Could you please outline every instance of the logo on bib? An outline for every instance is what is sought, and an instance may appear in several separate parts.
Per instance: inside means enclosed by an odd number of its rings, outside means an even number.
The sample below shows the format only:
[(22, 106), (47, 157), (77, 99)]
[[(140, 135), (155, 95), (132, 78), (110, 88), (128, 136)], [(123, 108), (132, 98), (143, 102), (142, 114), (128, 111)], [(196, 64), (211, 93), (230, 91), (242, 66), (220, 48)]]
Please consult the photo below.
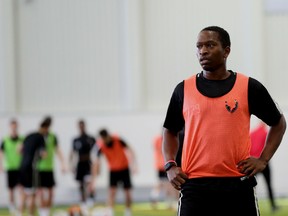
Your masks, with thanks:
[(225, 106), (228, 112), (232, 113), (236, 111), (238, 107), (238, 102), (235, 98), (234, 100), (234, 106), (231, 110), (231, 106), (227, 103), (229, 102), (225, 101)]

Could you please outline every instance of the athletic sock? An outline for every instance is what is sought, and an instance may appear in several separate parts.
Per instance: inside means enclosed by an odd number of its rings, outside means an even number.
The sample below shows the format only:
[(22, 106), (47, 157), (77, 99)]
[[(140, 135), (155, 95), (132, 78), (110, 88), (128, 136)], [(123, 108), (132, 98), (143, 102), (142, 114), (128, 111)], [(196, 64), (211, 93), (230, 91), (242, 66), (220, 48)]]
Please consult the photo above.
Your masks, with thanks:
[(86, 204), (88, 208), (92, 208), (94, 205), (94, 199), (90, 198), (87, 198), (86, 202), (84, 203)]
[(45, 208), (45, 212), (46, 216), (50, 216), (50, 208)]
[(109, 207), (107, 209), (107, 214), (110, 216), (114, 216), (114, 212), (113, 208)]
[(153, 189), (150, 193), (150, 197), (151, 201), (155, 202), (159, 201), (160, 195), (160, 191), (157, 189)]
[(132, 216), (131, 209), (129, 208), (125, 208), (125, 211), (124, 216)]
[(43, 208), (38, 208), (38, 212), (39, 216), (43, 216)]
[(22, 212), (18, 211), (17, 211), (15, 215), (18, 216), (22, 216), (23, 215)]
[(10, 214), (15, 214), (16, 210), (16, 208), (14, 204), (10, 204), (9, 206), (9, 210)]
[(39, 208), (38, 210), (39, 216), (50, 216), (50, 209), (48, 208)]
[(86, 203), (87, 202), (83, 202), (83, 204), (82, 202), (80, 206), (81, 212), (83, 215), (88, 215), (89, 213), (89, 208)]

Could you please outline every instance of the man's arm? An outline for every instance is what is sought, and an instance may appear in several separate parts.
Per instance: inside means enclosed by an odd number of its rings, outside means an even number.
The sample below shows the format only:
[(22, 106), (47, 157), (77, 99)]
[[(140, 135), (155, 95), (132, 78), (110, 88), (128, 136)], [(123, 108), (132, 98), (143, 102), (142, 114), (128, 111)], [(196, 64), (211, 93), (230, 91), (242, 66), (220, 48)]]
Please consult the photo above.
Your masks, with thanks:
[(74, 173), (75, 171), (76, 173), (77, 153), (75, 145), (76, 141), (76, 140), (75, 138), (72, 142), (71, 151), (70, 149), (69, 158), (69, 162), (68, 169), (70, 169), (70, 171)]
[(62, 151), (57, 143), (56, 149), (56, 153), (61, 164), (61, 170), (63, 173), (67, 171), (67, 169), (65, 163), (64, 157)]
[(94, 160), (92, 164), (92, 168), (91, 172), (92, 176), (92, 181), (94, 181), (99, 173), (100, 173), (100, 160), (101, 162), (100, 156), (97, 156)]
[(261, 154), (259, 158), (254, 158), (252, 157), (242, 161), (238, 164), (239, 168), (242, 173), (248, 175), (246, 176), (251, 177), (264, 169), (278, 148), (281, 142), (286, 129), (286, 122), (285, 118), (282, 113), (282, 115), (279, 121), (276, 125), (270, 127), (267, 137), (265, 145)]
[(39, 135), (39, 143), (38, 147), (39, 153), (40, 158), (43, 159), (47, 157), (48, 153), (47, 153), (45, 141), (44, 136), (39, 134), (38, 137)]
[(165, 128), (163, 130), (163, 145), (162, 150), (165, 161), (174, 160), (176, 159), (176, 157), (178, 150), (179, 146), (178, 139), (178, 135), (175, 133)]
[(131, 147), (126, 144), (125, 151), (126, 157), (127, 155), (129, 165), (131, 169), (132, 173), (136, 173), (137, 171), (137, 165), (136, 156), (134, 151)]
[(97, 175), (99, 175), (100, 171), (101, 151), (102, 150), (98, 149), (97, 155), (92, 162), (91, 171), (91, 180), (89, 185), (88, 188), (89, 191), (94, 191), (95, 189), (95, 183)]
[(0, 149), (0, 174), (3, 170), (3, 164), (2, 166), (3, 154), (2, 149)]
[[(164, 158), (166, 163), (169, 161), (175, 161), (178, 150), (179, 145), (178, 140), (178, 134), (169, 130), (165, 128), (164, 127), (163, 134), (163, 141), (162, 150)], [(186, 179), (188, 178), (186, 174), (182, 171), (181, 167), (175, 166), (173, 166), (167, 171), (167, 175), (170, 182), (175, 189), (180, 190), (183, 183), (185, 183)]]
[(281, 142), (286, 129), (286, 121), (284, 116), (282, 115), (280, 119), (278, 124), (274, 126), (271, 126), (267, 136), (266, 143), (261, 155), (259, 159), (265, 161), (267, 164), (272, 157), (278, 148)]
[(66, 166), (64, 157), (61, 149), (59, 145), (57, 136), (55, 135), (54, 134), (54, 139), (55, 151), (57, 156), (59, 160), (61, 165), (61, 169), (62, 173), (65, 173), (67, 171), (67, 167)]

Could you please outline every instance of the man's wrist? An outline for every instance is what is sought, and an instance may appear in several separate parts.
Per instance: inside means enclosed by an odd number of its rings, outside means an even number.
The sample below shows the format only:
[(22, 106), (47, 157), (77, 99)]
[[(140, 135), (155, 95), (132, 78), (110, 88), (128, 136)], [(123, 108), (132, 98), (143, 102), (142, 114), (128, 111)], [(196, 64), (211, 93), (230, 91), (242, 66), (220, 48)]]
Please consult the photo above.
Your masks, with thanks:
[(264, 161), (265, 166), (268, 164), (269, 160), (261, 157), (258, 159), (261, 160), (263, 163)]
[(177, 164), (175, 160), (168, 160), (165, 164), (164, 168), (166, 172), (172, 168), (173, 166), (177, 166)]

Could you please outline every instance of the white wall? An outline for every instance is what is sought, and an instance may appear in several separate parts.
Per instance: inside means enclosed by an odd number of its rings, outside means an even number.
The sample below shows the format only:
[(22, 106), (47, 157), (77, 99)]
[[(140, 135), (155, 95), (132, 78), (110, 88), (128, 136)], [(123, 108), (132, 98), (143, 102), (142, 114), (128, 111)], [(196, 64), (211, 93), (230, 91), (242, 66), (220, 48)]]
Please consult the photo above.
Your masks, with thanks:
[[(243, 0), (233, 1), (223, 0), (215, 2), (183, 0), (179, 2), (162, 0), (144, 0), (79, 1), (35, 0), (27, 1), (21, 0), (13, 4), (3, 0), (5, 6), (13, 10), (9, 13), (3, 14), (4, 21), (15, 28), (2, 34), (11, 40), (10, 44), (16, 46), (11, 52), (16, 50), (9, 59), (15, 68), (9, 73), (5, 69), (4, 74), (15, 74), (14, 79), (14, 92), (7, 92), (12, 98), (16, 98), (14, 110), (21, 113), (43, 113), (47, 112), (66, 113), (75, 113), (80, 112), (91, 113), (139, 110), (144, 111), (150, 110), (163, 111), (166, 107), (174, 86), (183, 79), (201, 70), (195, 56), (195, 43), (198, 32), (204, 27), (211, 25), (221, 25), (230, 32), (232, 41), (232, 51), (228, 62), (229, 68), (263, 79), (265, 69), (263, 63), (264, 56), (263, 47), (265, 43), (263, 35), (264, 27), (264, 14), (261, 0), (253, 1)], [(12, 108), (5, 108), (4, 113), (10, 112)]]
[(0, 111), (1, 113), (5, 113), (7, 114), (15, 112), (17, 109), (16, 99), (17, 101), (16, 90), (17, 84), (15, 76), (16, 74), (17, 62), (15, 58), (15, 51), (16, 47), (15, 40), (15, 34), (14, 32), (15, 28), (14, 21), (15, 19), (13, 11), (14, 6), (13, 1), (0, 0), (0, 65), (1, 89), (0, 98), (1, 96)]
[[(57, 133), (64, 150), (68, 153), (72, 139), (77, 133), (75, 124), (78, 118), (83, 117), (87, 119), (89, 129), (94, 135), (100, 127), (105, 126), (123, 136), (136, 150), (139, 163), (139, 173), (134, 179), (136, 186), (152, 185), (155, 179), (152, 167), (151, 141), (158, 132), (165, 115), (170, 96), (177, 83), (194, 73), (201, 72), (195, 54), (195, 44), (198, 32), (207, 25), (218, 25), (227, 29), (231, 36), (232, 50), (228, 60), (229, 69), (239, 71), (258, 79), (265, 84), (284, 112), (288, 113), (288, 102), (286, 96), (288, 75), (285, 71), (286, 53), (287, 24), (288, 14), (273, 14), (265, 12), (263, 0), (235, 0), (203, 1), (189, 0), (174, 1), (170, 0), (96, 0), (22, 0), (18, 1), (0, 0), (0, 137), (6, 135), (9, 117), (15, 116), (19, 118), (22, 134), (36, 128), (44, 114), (52, 114), (55, 120), (53, 130)], [(287, 141), (286, 134), (284, 140), (272, 161), (274, 182), (277, 194), (288, 195), (286, 163)], [(61, 180), (57, 193), (63, 193), (70, 188), (75, 188), (75, 184), (71, 175), (66, 175)], [(0, 175), (1, 188), (0, 198), (6, 195), (2, 193), (4, 186), (4, 176)], [(99, 180), (99, 186), (104, 186), (106, 182), (104, 174)]]
[[(4, 104), (4, 98), (5, 96), (3, 82), (4, 84), (4, 76), (3, 78), (4, 70), (4, 64), (3, 59), (4, 61), (4, 56), (3, 39), (3, 29), (4, 31), (2, 19), (0, 19), (0, 50), (3, 50), (0, 53), (0, 87), (1, 85), (0, 90), (1, 94), (0, 99), (0, 104)], [(0, 2), (0, 8), (2, 9), (1, 13), (3, 10), (3, 4), (4, 3)], [(2, 112), (4, 111), (3, 106), (0, 106), (0, 112)]]
[(124, 25), (121, 14), (121, 5), (119, 1), (62, 1), (52, 0), (50, 1), (20, 1), (18, 6), (19, 16), (18, 22), (19, 26), (18, 38), (19, 44), (19, 62), (18, 81), (21, 87), (21, 91), (18, 91), (20, 107), (21, 111), (25, 112), (52, 111), (65, 112), (68, 110), (71, 112), (83, 111), (88, 112), (100, 110), (116, 110), (121, 109), (123, 92), (121, 80), (123, 50), (121, 50), (121, 46), (124, 41), (121, 30)]
[[(280, 91), (276, 74), (275, 66), (281, 68), (280, 58), (286, 58), (285, 53), (278, 55), (281, 44), (275, 46), (275, 42), (280, 43), (284, 40), (287, 30), (281, 27), (286, 25), (287, 15), (275, 17), (265, 13), (262, 0), (251, 1), (247, 0), (230, 1), (224, 0), (213, 2), (209, 1), (183, 0), (179, 2), (162, 0), (155, 1), (151, 0), (93, 1), (67, 0), (59, 1), (55, 0), (9, 1), (2, 1), (1, 13), (2, 29), (1, 42), (4, 49), (1, 74), (5, 93), (1, 98), (5, 100), (2, 113), (45, 113), (49, 112), (62, 113), (75, 113), (80, 112), (91, 113), (139, 110), (144, 111), (150, 110), (163, 111), (166, 107), (172, 91), (175, 85), (188, 76), (201, 70), (195, 56), (195, 42), (198, 32), (204, 27), (210, 25), (219, 25), (227, 29), (231, 36), (232, 44), (232, 51), (228, 60), (228, 67), (254, 77), (265, 83), (273, 93), (279, 94), (280, 104), (286, 104), (284, 91)], [(282, 76), (288, 76), (285, 72)]]
[(269, 88), (277, 101), (281, 103), (282, 106), (287, 108), (288, 106), (287, 94), (284, 92), (287, 92), (287, 83), (288, 77), (285, 66), (288, 61), (288, 55), (285, 53), (288, 48), (288, 44), (286, 42), (288, 35), (288, 31), (286, 27), (288, 24), (288, 13), (284, 14), (267, 14), (265, 21), (267, 27), (264, 32), (264, 36), (267, 40), (266, 49), (267, 54), (265, 57), (264, 65), (266, 68), (265, 72), (266, 82)]

